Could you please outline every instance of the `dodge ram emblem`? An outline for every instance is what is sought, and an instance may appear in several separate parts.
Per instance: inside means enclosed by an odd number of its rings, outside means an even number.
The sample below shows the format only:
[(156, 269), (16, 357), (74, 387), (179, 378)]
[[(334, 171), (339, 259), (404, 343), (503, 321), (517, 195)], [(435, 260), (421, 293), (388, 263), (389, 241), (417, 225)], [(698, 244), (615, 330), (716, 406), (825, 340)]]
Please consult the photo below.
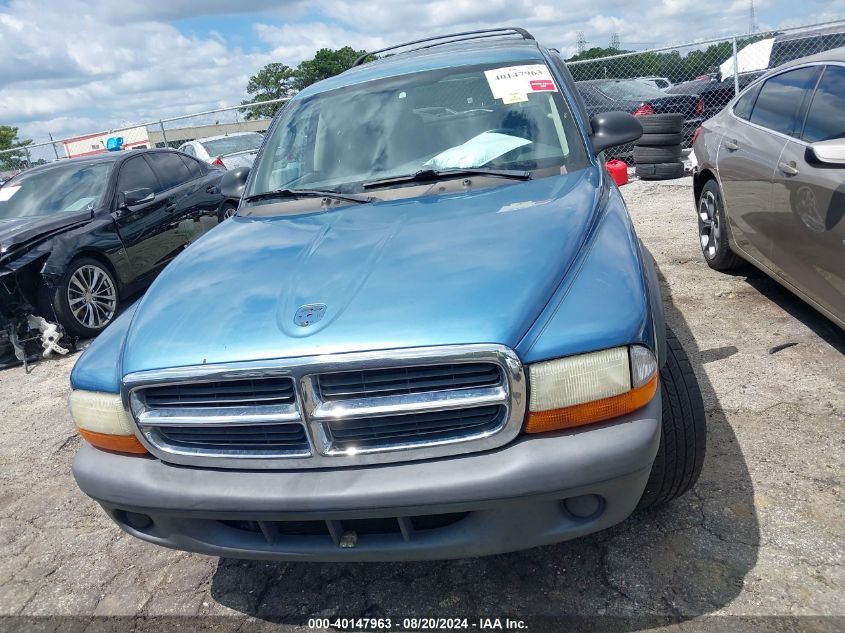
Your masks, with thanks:
[(294, 323), (301, 327), (307, 327), (321, 320), (323, 317), (327, 308), (326, 304), (317, 303), (313, 304), (307, 304), (300, 307), (296, 312), (294, 318)]

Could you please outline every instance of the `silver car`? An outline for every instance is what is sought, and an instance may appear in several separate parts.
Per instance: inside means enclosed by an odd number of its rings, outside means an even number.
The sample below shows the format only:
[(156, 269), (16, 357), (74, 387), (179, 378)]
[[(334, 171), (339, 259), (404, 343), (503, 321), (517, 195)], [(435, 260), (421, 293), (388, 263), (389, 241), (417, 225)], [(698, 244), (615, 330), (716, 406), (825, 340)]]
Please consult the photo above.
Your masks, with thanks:
[(208, 163), (220, 166), (226, 169), (232, 169), (251, 166), (263, 140), (263, 135), (256, 132), (242, 132), (197, 139), (183, 144), (177, 149)]
[(698, 226), (702, 252), (711, 269), (726, 270), (736, 266), (742, 258), (756, 266), (845, 328), (845, 48), (838, 48), (782, 65), (750, 85), (721, 112), (703, 124), (696, 134), (693, 146), (697, 165), (694, 177), (694, 191), (698, 212)]

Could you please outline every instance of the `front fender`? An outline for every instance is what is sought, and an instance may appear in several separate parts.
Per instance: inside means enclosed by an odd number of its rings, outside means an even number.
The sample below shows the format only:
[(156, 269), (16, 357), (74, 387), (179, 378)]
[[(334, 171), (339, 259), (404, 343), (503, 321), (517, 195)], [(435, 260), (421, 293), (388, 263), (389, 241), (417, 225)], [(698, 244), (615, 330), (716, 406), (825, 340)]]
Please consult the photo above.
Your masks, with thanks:
[(624, 202), (617, 188), (610, 185), (596, 226), (582, 249), (577, 262), (539, 317), (519, 343), (516, 350), (523, 362), (529, 363), (631, 344), (643, 344), (657, 353), (659, 345), (655, 338), (653, 306), (660, 305), (658, 288), (658, 300), (651, 303), (643, 255)]
[(122, 357), (127, 333), (139, 303), (137, 301), (130, 306), (103, 331), (78, 358), (71, 373), (70, 380), (72, 388), (112, 393), (119, 393), (122, 376)]
[(114, 267), (120, 284), (124, 285), (132, 280), (133, 275), (120, 238), (110, 214), (96, 218), (86, 225), (53, 238), (50, 255), (41, 271), (43, 276), (54, 284), (65, 272), (69, 263), (81, 253), (92, 252), (105, 256)]

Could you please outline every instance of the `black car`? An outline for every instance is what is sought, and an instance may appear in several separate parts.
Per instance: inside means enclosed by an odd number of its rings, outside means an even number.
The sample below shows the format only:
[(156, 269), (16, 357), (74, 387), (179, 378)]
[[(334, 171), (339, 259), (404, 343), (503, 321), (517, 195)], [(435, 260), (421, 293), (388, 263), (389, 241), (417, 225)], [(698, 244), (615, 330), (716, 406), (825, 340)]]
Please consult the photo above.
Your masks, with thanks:
[(656, 114), (680, 113), (684, 115), (683, 137), (685, 144), (691, 143), (694, 132), (702, 121), (703, 105), (698, 95), (690, 94), (668, 94), (644, 82), (634, 79), (607, 79), (580, 81), (576, 84), (589, 116), (605, 112), (622, 110), (637, 116), (646, 116)]
[(192, 241), (230, 214), (237, 201), (225, 199), (217, 186), (225, 171), (176, 151), (152, 149), (117, 152), (55, 162), (20, 173), (0, 188), (0, 367), (16, 363), (38, 352), (39, 332), (32, 314), (59, 324), (70, 337), (90, 337), (98, 334), (112, 321), (124, 300), (146, 288), (159, 271)]

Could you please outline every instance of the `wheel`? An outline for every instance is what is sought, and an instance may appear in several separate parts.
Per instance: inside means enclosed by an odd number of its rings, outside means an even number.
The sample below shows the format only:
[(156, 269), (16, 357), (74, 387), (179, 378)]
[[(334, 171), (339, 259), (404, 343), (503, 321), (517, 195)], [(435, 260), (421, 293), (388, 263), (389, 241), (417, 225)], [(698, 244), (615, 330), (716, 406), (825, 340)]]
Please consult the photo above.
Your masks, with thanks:
[(681, 149), (680, 145), (657, 147), (650, 147), (635, 145), (633, 153), (634, 159), (637, 164), (671, 163), (680, 161), (681, 157)]
[(641, 124), (644, 134), (661, 133), (681, 133), (683, 126), (684, 114), (656, 114), (637, 117), (637, 119)]
[(635, 166), (635, 172), (638, 177), (644, 180), (664, 180), (680, 178), (685, 175), (685, 169), (683, 163), (677, 162), (671, 162), (667, 163), (639, 164)]
[(218, 212), (218, 222), (222, 222), (226, 219), (233, 216), (237, 210), (237, 206), (229, 202), (225, 202), (221, 207)]
[(58, 320), (68, 333), (83, 338), (90, 338), (96, 336), (114, 319), (119, 303), (118, 287), (113, 275), (103, 263), (93, 258), (82, 257), (72, 261), (59, 283), (53, 291), (52, 301)]
[(680, 132), (676, 133), (655, 133), (643, 134), (640, 139), (637, 140), (636, 144), (640, 146), (648, 146), (652, 147), (681, 145), (683, 141), (683, 134)]
[(706, 420), (701, 392), (690, 362), (680, 343), (671, 330), (667, 330), (667, 359), (660, 372), (662, 409), (662, 432), (658, 451), (644, 492), (637, 507), (643, 509), (666, 503), (680, 496), (692, 487), (698, 479), (702, 468), (706, 450)]
[(728, 238), (729, 230), (719, 185), (716, 181), (711, 179), (704, 186), (698, 200), (698, 227), (701, 249), (707, 264), (715, 270), (729, 270), (740, 264), (741, 260), (731, 251)]

